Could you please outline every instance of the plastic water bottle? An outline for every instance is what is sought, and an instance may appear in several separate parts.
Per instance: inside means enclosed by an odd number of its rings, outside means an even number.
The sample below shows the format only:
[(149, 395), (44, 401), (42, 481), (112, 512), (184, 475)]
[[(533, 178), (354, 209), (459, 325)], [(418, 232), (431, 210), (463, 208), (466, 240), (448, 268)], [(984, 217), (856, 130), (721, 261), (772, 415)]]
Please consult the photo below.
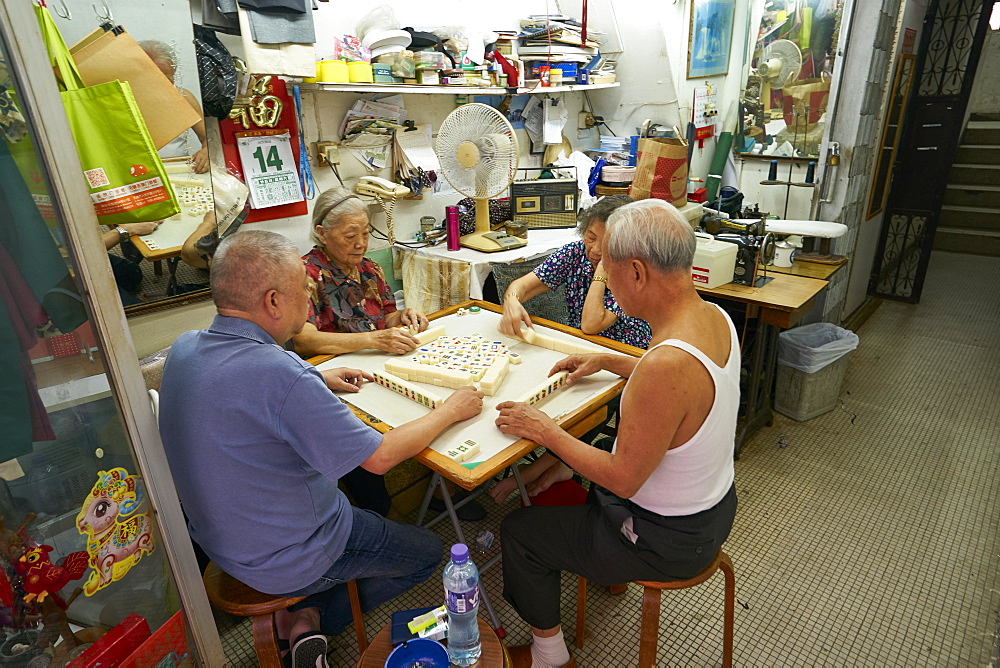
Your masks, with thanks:
[(477, 615), (479, 596), (479, 571), (469, 557), (469, 549), (464, 543), (458, 543), (451, 547), (451, 559), (444, 569), (443, 578), (445, 598), (448, 616), (448, 652), (451, 663), (458, 666), (470, 666), (480, 658), (481, 648)]

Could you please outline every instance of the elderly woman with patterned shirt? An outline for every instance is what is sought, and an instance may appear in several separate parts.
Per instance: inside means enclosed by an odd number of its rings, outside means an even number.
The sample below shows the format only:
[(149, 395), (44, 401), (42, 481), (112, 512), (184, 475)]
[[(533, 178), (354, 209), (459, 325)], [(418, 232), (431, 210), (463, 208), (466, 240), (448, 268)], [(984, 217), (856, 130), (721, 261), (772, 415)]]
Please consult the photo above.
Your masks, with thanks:
[(618, 195), (603, 198), (580, 214), (578, 229), (582, 239), (568, 244), (552, 253), (545, 261), (531, 272), (512, 282), (505, 293), (500, 331), (509, 336), (518, 336), (522, 325), (532, 327), (531, 320), (522, 304), (536, 296), (564, 284), (568, 310), (568, 325), (579, 328), (586, 334), (599, 335), (642, 348), (648, 347), (651, 333), (649, 326), (644, 320), (628, 316), (621, 310), (607, 286), (607, 279), (601, 263), (601, 246), (604, 236), (607, 217), (617, 208), (631, 201), (627, 196)]
[(316, 201), (313, 218), (315, 247), (303, 257), (308, 277), (313, 281), (308, 323), (293, 340), (295, 351), (305, 357), (321, 354), (338, 354), (374, 348), (394, 355), (408, 353), (420, 343), (401, 326), (410, 326), (421, 332), (427, 328), (428, 320), (418, 309), (397, 310), (392, 290), (388, 285), (378, 264), (365, 257), (369, 240), (369, 222), (367, 205), (355, 195), (342, 187), (323, 192)]

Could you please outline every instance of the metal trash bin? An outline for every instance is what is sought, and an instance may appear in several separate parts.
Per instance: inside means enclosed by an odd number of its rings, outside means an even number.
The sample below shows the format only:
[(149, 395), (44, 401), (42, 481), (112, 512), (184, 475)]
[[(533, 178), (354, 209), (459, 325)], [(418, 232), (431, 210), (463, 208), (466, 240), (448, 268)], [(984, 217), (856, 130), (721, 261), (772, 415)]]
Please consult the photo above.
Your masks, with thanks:
[(836, 407), (851, 353), (859, 345), (859, 338), (855, 333), (828, 323), (817, 323), (792, 329), (779, 334), (778, 349), (778, 366), (776, 379), (774, 409), (796, 421), (806, 421), (831, 411)]

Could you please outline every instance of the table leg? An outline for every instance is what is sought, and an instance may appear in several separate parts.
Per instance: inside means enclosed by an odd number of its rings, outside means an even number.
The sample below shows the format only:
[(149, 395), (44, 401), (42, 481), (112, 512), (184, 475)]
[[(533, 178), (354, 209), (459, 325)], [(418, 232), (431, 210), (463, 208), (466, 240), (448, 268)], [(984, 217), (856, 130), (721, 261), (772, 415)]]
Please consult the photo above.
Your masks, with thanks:
[(431, 499), (438, 480), (441, 477), (439, 473), (433, 472), (423, 499), (418, 511), (416, 522), (416, 526), (422, 526), (423, 520), (426, 514)]
[[(435, 473), (437, 480), (448, 515), (450, 517), (459, 542), (469, 545), (465, 537), (455, 510), (456, 506), (451, 499), (444, 478), (439, 474)], [(501, 639), (505, 637), (505, 632), (494, 610), (481, 577), (479, 582), (480, 598), (487, 611), (493, 628)], [(425, 526), (429, 526), (446, 514), (443, 513)]]
[(177, 268), (180, 261), (179, 257), (166, 258), (169, 275), (167, 288), (166, 292), (168, 296), (175, 296), (177, 293)]
[(516, 462), (511, 464), (512, 469), (512, 473), (519, 488), (522, 500), (525, 506), (530, 506), (531, 503), (520, 473), (518, 463)]
[(763, 324), (757, 317), (753, 343), (748, 368), (748, 387), (745, 402), (746, 408), (735, 443), (735, 455), (738, 459), (743, 443), (760, 427), (771, 423), (773, 418), (771, 397), (774, 384), (778, 337), (778, 326)]

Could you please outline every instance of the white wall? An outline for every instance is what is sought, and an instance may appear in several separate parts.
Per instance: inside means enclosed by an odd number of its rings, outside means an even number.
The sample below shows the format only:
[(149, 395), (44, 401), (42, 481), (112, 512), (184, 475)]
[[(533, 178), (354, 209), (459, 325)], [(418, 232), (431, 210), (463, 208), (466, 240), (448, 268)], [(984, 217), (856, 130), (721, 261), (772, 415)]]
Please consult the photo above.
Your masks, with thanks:
[[(616, 15), (625, 53), (616, 55), (620, 87), (589, 92), (586, 98), (579, 93), (557, 94), (567, 106), (568, 119), (565, 134), (575, 148), (594, 148), (599, 142), (598, 130), (577, 132), (577, 114), (587, 103), (620, 136), (632, 135), (645, 119), (686, 130), (694, 89), (706, 80), (686, 80), (688, 34), (690, 2), (652, 2), (640, 0), (590, 0), (591, 7), (603, 3), (593, 13), (592, 27), (602, 29), (598, 18)], [(440, 24), (451, 25), (461, 16), (470, 33), (490, 29), (517, 29), (519, 20), (528, 15), (559, 11), (579, 16), (579, 0), (546, 3), (540, 0), (511, 0), (501, 3), (431, 0), (421, 3), (390, 3), (401, 26), (425, 27)], [(193, 305), (129, 320), (139, 353), (160, 349), (161, 343), (188, 329), (205, 326), (206, 305)], [(334, 141), (342, 116), (358, 97), (357, 93), (303, 92), (304, 139), (310, 146), (317, 141)], [(737, 100), (745, 75), (744, 58), (749, 5), (741, 0), (735, 14), (729, 74), (708, 79), (719, 91), (720, 117)], [(329, 36), (354, 32), (358, 21), (371, 9), (371, 4), (321, 3), (314, 14), (319, 42), (316, 48), (321, 55)], [(419, 218), (425, 214), (443, 218), (444, 206), (455, 202), (426, 194), (422, 201), (399, 201), (394, 217), (397, 238), (410, 238), (419, 227)], [(453, 95), (408, 94), (404, 99), (411, 119), (437, 126), (456, 105)], [(280, 232), (293, 240), (304, 253), (309, 247), (310, 215), (254, 223), (255, 228)], [(702, 149), (693, 150), (691, 176), (705, 178), (716, 142), (710, 138)], [(342, 150), (340, 172), (349, 186), (366, 170)], [(319, 192), (338, 183), (328, 167), (312, 164)], [(522, 150), (522, 166), (538, 165), (538, 156), (527, 156), (526, 141)], [(234, 54), (239, 54), (239, 40), (219, 35)], [(384, 217), (372, 207), (374, 224), (384, 230)], [(372, 238), (372, 251), (385, 246), (385, 242)], [(759, 23), (760, 7), (756, 7), (752, 25)]]
[(1000, 113), (1000, 31), (994, 30), (989, 30), (986, 36), (968, 106), (968, 113)]

